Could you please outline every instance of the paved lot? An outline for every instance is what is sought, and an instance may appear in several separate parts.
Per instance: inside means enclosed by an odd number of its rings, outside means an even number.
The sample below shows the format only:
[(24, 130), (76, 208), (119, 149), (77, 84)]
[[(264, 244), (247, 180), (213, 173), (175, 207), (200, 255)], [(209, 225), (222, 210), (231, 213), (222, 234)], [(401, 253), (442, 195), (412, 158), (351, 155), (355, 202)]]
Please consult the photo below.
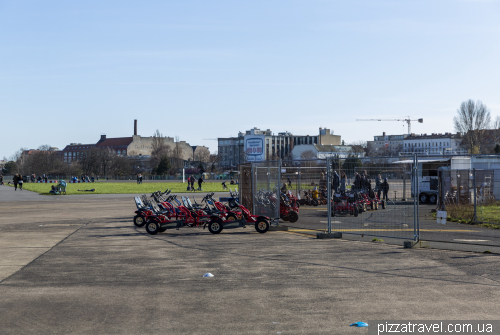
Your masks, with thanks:
[[(285, 232), (271, 232), (260, 234), (249, 228), (222, 231), (218, 236), (198, 228), (186, 228), (152, 236), (133, 226), (131, 220), (134, 208), (131, 196), (40, 196), (27, 191), (15, 192), (10, 188), (0, 186), (0, 298), (0, 334), (330, 334), (366, 334), (366, 329), (349, 328), (349, 324), (356, 321), (416, 319), (449, 320), (497, 319), (500, 314), (500, 256), (429, 249), (404, 249), (400, 246), (375, 243), (339, 240), (318, 240), (307, 235)], [(214, 273), (214, 278), (201, 278), (205, 272)]]

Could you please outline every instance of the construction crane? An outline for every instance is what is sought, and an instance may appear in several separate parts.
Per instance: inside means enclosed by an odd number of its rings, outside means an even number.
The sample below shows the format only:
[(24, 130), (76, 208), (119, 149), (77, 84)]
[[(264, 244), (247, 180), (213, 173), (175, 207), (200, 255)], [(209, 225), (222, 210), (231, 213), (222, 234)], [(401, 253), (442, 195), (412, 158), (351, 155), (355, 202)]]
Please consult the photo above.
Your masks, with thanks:
[(404, 119), (358, 119), (355, 121), (402, 121), (407, 123), (408, 125), (408, 133), (410, 136), (411, 132), (411, 121), (418, 121), (418, 123), (423, 123), (423, 118), (415, 119), (411, 119), (408, 115), (408, 118)]

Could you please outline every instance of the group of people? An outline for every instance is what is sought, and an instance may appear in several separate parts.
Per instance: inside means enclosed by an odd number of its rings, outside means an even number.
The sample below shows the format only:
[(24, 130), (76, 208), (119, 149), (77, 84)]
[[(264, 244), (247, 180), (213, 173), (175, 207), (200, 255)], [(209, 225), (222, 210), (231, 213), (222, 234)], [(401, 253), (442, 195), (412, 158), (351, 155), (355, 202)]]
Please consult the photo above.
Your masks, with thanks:
[[(372, 190), (371, 181), (368, 177), (366, 170), (361, 173), (354, 172), (354, 181), (352, 187), (353, 190), (358, 190), (367, 189), (371, 194)], [(340, 177), (337, 172), (338, 171), (334, 171), (333, 176), (332, 184), (332, 188), (335, 192), (339, 192), (344, 194), (347, 188), (348, 180), (345, 173), (342, 171)], [(388, 200), (389, 184), (387, 178), (382, 179), (381, 175), (377, 174), (375, 190), (379, 199), (384, 200)], [(381, 199), (381, 195), (383, 196)]]
[[(189, 176), (187, 180), (188, 182), (188, 190), (190, 190), (193, 192), (197, 191), (196, 190), (194, 186), (195, 181), (196, 183), (196, 178), (193, 176)], [(200, 178), (198, 180), (198, 190), (202, 191), (202, 184), (204, 181), (201, 175)]]
[(141, 173), (137, 174), (137, 184), (142, 184), (143, 178)]

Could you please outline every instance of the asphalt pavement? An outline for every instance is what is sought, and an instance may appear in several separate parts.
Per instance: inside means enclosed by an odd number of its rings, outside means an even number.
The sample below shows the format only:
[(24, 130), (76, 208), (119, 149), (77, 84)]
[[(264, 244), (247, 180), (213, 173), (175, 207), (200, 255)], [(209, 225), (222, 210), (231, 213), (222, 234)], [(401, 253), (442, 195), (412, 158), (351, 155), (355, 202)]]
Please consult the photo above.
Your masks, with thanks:
[[(28, 191), (16, 192), (5, 186), (0, 186), (0, 293), (0, 334), (364, 334), (367, 328), (348, 327), (352, 322), (374, 320), (480, 320), (497, 319), (500, 311), (500, 268), (499, 255), (430, 249), (405, 249), (400, 245), (343, 240), (321, 240), (299, 232), (269, 232), (260, 235), (251, 227), (227, 230), (216, 236), (200, 228), (184, 228), (155, 235), (148, 235), (144, 229), (133, 226), (132, 219), (135, 206), (130, 195), (122, 196), (87, 195), (69, 196), (40, 196)], [(201, 277), (208, 272), (214, 274), (212, 278)]]

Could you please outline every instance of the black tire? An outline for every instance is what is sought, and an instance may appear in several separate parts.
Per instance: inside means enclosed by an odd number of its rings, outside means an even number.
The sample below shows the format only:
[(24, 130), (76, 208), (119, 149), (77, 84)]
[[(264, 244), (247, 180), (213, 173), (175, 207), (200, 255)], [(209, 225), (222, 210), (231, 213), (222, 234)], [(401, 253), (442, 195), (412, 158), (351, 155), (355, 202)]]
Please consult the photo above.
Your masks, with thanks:
[(359, 208), (355, 207), (354, 212), (354, 217), (357, 217), (359, 213), (358, 209)]
[(427, 203), (429, 200), (429, 196), (428, 198), (427, 194), (423, 193), (424, 194), (420, 194), (419, 198), (420, 202), (425, 203)]
[(382, 209), (386, 209), (386, 201), (384, 200), (382, 200)]
[(212, 220), (208, 225), (208, 230), (213, 234), (218, 234), (223, 230), (223, 226), (221, 221), (217, 220)]
[(429, 196), (429, 202), (432, 204), (436, 204), (437, 202), (437, 196), (434, 194), (433, 194)]
[(229, 203), (229, 207), (234, 208), (236, 208), (237, 207), (236, 202), (235, 200), (231, 200)]
[(313, 199), (312, 201), (312, 205), (314, 206), (318, 206), (319, 204), (318, 200), (317, 199)]
[(161, 228), (160, 227), (159, 232), (164, 232), (168, 229), (164, 228)]
[(154, 235), (156, 235), (159, 231), (160, 233), (160, 227), (159, 223), (154, 222), (150, 222), (146, 224), (146, 230), (149, 234)]
[(269, 229), (270, 226), (268, 221), (264, 219), (258, 219), (256, 223), (255, 224), (255, 228), (257, 232), (262, 233), (266, 233)]
[(290, 211), (288, 214), (287, 218), (291, 223), (296, 222), (299, 218), (299, 217), (298, 213), (294, 211)]
[(142, 227), (144, 226), (146, 222), (143, 216), (137, 215), (135, 215), (133, 221), (135, 226), (138, 227)]

